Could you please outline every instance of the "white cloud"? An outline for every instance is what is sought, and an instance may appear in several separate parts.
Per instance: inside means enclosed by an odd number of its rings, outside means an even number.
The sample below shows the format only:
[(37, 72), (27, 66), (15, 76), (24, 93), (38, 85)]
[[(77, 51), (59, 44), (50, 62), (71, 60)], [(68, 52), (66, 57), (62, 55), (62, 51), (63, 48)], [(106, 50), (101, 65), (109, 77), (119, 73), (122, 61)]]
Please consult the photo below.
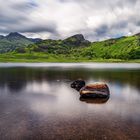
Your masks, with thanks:
[(117, 37), (123, 35), (127, 35), (136, 33), (140, 31), (140, 13), (139, 15), (140, 7), (139, 9), (140, 1), (138, 0), (96, 0), (19, 0), (21, 1), (13, 0), (5, 0), (7, 1), (0, 0), (1, 5), (0, 6), (0, 33), (6, 33), (10, 32), (15, 31), (23, 33), (27, 35), (31, 35), (35, 37), (50, 38), (64, 38), (70, 36), (74, 34), (81, 33), (85, 35), (87, 39), (94, 40), (100, 40), (112, 37)]

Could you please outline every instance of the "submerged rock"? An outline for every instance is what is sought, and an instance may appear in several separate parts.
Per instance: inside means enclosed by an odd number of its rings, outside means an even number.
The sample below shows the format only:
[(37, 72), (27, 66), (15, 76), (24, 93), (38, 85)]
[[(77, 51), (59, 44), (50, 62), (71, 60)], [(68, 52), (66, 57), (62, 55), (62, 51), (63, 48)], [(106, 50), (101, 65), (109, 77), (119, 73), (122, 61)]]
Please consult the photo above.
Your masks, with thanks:
[(80, 92), (80, 96), (83, 98), (104, 98), (109, 97), (110, 94), (109, 89), (107, 85), (108, 84), (102, 83), (100, 82), (87, 85), (85, 85), (85, 81), (80, 79), (81, 80), (77, 80), (72, 83), (71, 86), (73, 88)]

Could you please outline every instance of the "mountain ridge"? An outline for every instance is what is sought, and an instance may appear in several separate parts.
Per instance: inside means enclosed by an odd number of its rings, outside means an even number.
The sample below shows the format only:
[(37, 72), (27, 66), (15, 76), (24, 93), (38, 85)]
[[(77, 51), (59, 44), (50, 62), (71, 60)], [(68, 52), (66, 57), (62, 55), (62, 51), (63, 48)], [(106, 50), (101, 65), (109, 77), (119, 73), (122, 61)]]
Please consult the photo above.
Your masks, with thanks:
[[(9, 52), (13, 52), (13, 54), (19, 54), (23, 53), (31, 55), (31, 56), (37, 53), (41, 55), (50, 55), (50, 54), (54, 55), (58, 57), (62, 55), (64, 57), (74, 58), (78, 60), (79, 58), (92, 60), (93, 59), (99, 58), (108, 59), (140, 59), (140, 34), (138, 33), (132, 36), (124, 36), (117, 38), (111, 38), (107, 40), (94, 42), (89, 42), (91, 41), (86, 40), (82, 34), (77, 34), (62, 40), (45, 39), (45, 40), (40, 39), (36, 39), (35, 41), (31, 38), (27, 38), (27, 37), (15, 32), (16, 33), (11, 33), (5, 37), (1, 36), (0, 41), (0, 52), (3, 53)], [(1, 50), (1, 45), (3, 49)]]
[(3, 36), (4, 35), (0, 35), (0, 53), (4, 53), (13, 51), (17, 48), (24, 47), (26, 47), (31, 44), (41, 41), (43, 39), (32, 38), (28, 38), (25, 36), (17, 32), (13, 32), (9, 33), (10, 34)]

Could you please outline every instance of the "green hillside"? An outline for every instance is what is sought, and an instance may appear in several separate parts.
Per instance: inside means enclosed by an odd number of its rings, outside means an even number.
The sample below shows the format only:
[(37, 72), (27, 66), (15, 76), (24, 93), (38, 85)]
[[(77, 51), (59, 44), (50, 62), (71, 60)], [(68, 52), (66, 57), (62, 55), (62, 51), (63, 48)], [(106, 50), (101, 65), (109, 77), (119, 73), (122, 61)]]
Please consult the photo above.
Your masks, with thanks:
[(15, 51), (17, 48), (21, 48), (26, 47), (30, 44), (32, 44), (36, 41), (35, 39), (31, 39), (24, 36), (18, 33), (14, 32), (12, 33), (11, 33), (6, 36), (0, 36), (0, 53), (3, 53)]
[[(13, 48), (13, 46), (11, 46), (12, 52), (9, 52), (7, 58), (7, 53), (1, 54), (0, 59), (0, 61), (20, 61), (25, 62), (23, 61), (30, 62), (76, 62), (91, 61), (89, 62), (96, 61), (131, 61), (140, 62), (140, 34), (135, 35), (127, 37), (123, 37), (115, 39), (111, 39), (103, 41), (97, 42), (92, 42), (92, 43), (86, 40), (83, 35), (79, 34), (78, 34), (63, 40), (53, 40), (49, 39), (36, 42), (36, 43), (25, 41), (25, 40), (20, 42), (24, 42), (24, 44), (20, 43), (18, 39), (14, 40), (17, 41), (19, 45), (19, 47)], [(0, 44), (2, 44), (2, 41), (0, 41)], [(8, 40), (7, 43), (8, 45)]]
[(91, 44), (88, 48), (85, 48), (81, 50), (81, 54), (90, 55), (91, 53), (91, 60), (92, 58), (93, 57), (98, 58), (111, 59), (109, 58), (118, 59), (140, 59), (140, 34), (136, 35), (128, 37), (123, 37), (116, 39), (111, 39), (99, 42), (95, 42)]
[(53, 40), (49, 39), (45, 40), (42, 41), (28, 46), (27, 52), (33, 53), (34, 52), (42, 52), (47, 53), (60, 55), (61, 54), (69, 54), (71, 50), (75, 49), (82, 48), (90, 46), (91, 43), (89, 41), (85, 40), (83, 35), (79, 34), (77, 35), (75, 35), (64, 40)]

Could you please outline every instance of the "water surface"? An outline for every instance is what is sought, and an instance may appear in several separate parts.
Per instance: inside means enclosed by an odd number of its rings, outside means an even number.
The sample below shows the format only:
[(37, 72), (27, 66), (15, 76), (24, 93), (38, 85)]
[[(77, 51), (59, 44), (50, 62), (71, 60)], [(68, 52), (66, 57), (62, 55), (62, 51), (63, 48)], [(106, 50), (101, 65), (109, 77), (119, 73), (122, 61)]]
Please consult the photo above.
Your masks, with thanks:
[[(0, 66), (0, 139), (5, 140), (9, 139), (16, 140), (29, 139), (33, 140), (37, 139), (58, 140), (92, 140), (90, 139), (100, 140), (104, 139), (111, 140), (139, 140), (140, 138), (140, 87), (140, 64), (117, 64), (113, 63), (109, 64), (97, 63), (20, 63), (1, 63)], [(92, 83), (97, 81), (106, 82), (110, 89), (111, 94), (109, 99), (101, 100), (81, 100), (78, 92), (70, 88), (70, 83), (74, 80), (80, 78), (85, 79), (86, 83)]]

